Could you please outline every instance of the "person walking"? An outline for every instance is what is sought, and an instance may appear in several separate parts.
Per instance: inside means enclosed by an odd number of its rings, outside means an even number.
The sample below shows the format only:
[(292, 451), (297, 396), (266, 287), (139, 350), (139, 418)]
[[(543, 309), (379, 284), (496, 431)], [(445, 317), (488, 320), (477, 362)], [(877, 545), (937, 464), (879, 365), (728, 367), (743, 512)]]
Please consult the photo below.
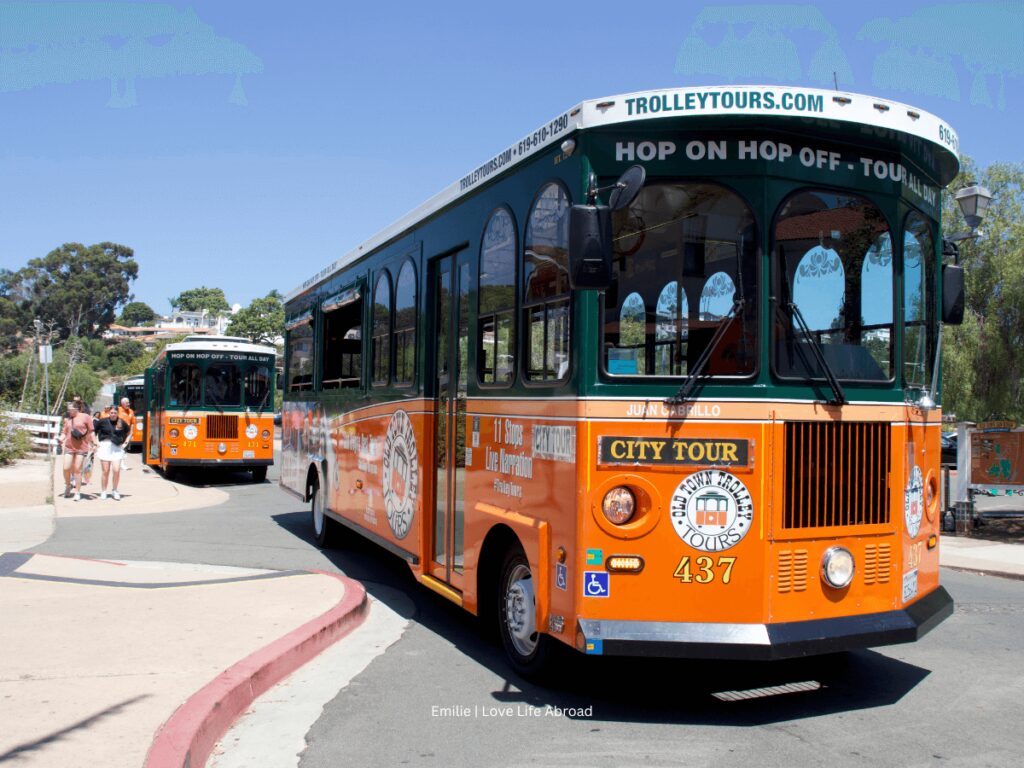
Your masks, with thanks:
[[(131, 442), (131, 436), (135, 426), (135, 414), (133, 410), (130, 406), (130, 401), (128, 397), (122, 397), (118, 409), (119, 418), (129, 425), (129, 436), (126, 445)], [(129, 469), (127, 462), (127, 450), (123, 450), (120, 468), (123, 471)]]
[(108, 483), (112, 476), (111, 495), (114, 500), (120, 500), (121, 496), (118, 490), (121, 463), (124, 451), (123, 446), (130, 433), (131, 426), (119, 416), (118, 408), (112, 405), (102, 411), (94, 423), (94, 430), (98, 444), (97, 457), (101, 463), (101, 490), (100, 499), (106, 499)]
[(75, 501), (80, 501), (83, 482), (82, 475), (83, 466), (93, 443), (93, 418), (81, 411), (75, 402), (68, 404), (67, 415), (62, 432), (62, 447), (64, 456), (63, 471), (65, 482), (64, 498), (73, 496)]

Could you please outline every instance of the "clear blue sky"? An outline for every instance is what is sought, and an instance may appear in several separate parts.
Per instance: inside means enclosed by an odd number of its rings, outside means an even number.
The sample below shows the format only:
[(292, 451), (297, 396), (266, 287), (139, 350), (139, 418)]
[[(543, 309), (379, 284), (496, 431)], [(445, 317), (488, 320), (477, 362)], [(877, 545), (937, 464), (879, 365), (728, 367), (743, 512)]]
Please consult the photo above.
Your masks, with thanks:
[(223, 287), (229, 302), (244, 304), (274, 288), (287, 291), (506, 146), (578, 101), (636, 90), (717, 83), (770, 83), (824, 86), (834, 70), (842, 88), (895, 99), (935, 112), (959, 130), (963, 151), (981, 163), (1024, 160), (1021, 138), (1024, 3), (856, 2), (809, 5), (666, 2), (509, 3), (453, 2), (197, 2), (187, 3), (0, 3), (0, 267), (16, 269), (65, 242), (115, 241), (134, 248), (140, 269), (134, 295), (164, 314), (168, 298), (198, 285)]

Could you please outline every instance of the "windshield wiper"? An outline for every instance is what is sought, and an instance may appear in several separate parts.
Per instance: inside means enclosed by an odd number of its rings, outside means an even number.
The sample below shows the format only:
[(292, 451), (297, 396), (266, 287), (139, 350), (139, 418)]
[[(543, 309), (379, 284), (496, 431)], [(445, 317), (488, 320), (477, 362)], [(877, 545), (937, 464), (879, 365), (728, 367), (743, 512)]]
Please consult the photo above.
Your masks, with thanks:
[(737, 297), (734, 301), (727, 320), (719, 325), (711, 339), (694, 365), (692, 371), (688, 372), (688, 377), (676, 395), (667, 400), (668, 404), (680, 404), (686, 401), (689, 397), (711, 356), (717, 348), (722, 338), (742, 311), (745, 305), (745, 300), (741, 297)]
[(841, 405), (846, 402), (845, 394), (835, 374), (825, 358), (821, 343), (813, 334), (807, 325), (800, 309), (794, 302), (790, 301), (785, 303), (786, 308), (790, 310), (797, 322), (798, 327), (805, 339), (806, 339), (833, 392), (834, 396), (830, 404)]

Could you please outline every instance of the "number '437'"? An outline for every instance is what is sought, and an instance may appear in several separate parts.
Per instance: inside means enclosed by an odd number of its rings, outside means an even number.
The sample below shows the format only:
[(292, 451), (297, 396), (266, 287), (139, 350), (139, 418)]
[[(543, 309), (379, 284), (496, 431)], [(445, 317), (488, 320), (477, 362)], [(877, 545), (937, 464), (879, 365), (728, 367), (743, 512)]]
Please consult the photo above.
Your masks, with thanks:
[(736, 557), (731, 557), (722, 556), (717, 559), (717, 564), (711, 556), (699, 556), (691, 561), (691, 557), (687, 555), (681, 558), (673, 575), (685, 584), (693, 582), (704, 584), (714, 581), (717, 574), (724, 585), (730, 583), (732, 570)]

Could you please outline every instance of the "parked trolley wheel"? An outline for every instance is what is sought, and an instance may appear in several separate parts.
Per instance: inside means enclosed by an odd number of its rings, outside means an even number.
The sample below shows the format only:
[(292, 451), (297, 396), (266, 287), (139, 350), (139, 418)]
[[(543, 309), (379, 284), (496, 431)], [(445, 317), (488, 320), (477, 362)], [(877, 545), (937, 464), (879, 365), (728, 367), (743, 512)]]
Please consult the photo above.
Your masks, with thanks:
[(325, 513), (323, 498), (318, 482), (314, 479), (311, 494), (311, 517), (315, 543), (322, 548), (327, 548), (331, 546), (334, 538), (334, 528), (335, 524)]
[(262, 466), (260, 467), (256, 467), (251, 470), (252, 481), (255, 483), (262, 483), (266, 480), (267, 474), (267, 466)]
[(516, 546), (509, 549), (505, 556), (500, 573), (497, 612), (498, 631), (505, 651), (517, 672), (527, 678), (541, 677), (549, 671), (555, 648), (555, 640), (537, 630), (536, 623), (535, 583), (524, 551)]

